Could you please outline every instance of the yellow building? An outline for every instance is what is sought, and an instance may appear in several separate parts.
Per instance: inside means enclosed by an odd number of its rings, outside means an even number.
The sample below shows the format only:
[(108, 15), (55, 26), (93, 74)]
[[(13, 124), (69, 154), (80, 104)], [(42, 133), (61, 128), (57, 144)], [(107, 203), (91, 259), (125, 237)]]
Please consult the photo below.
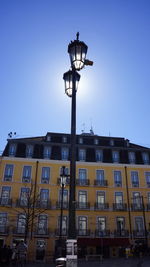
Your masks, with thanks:
[[(149, 246), (150, 217), (150, 149), (130, 143), (127, 139), (115, 137), (105, 137), (94, 135), (93, 133), (87, 134), (76, 135), (76, 223), (78, 246), (78, 257), (84, 257), (87, 255), (94, 254), (114, 257), (121, 256), (125, 248), (131, 245), (135, 246), (139, 242)], [(11, 246), (15, 243), (22, 239), (26, 239), (29, 249), (28, 257), (33, 260), (49, 260), (54, 256), (55, 250), (55, 242), (59, 238), (61, 199), (60, 177), (62, 166), (66, 166), (66, 174), (69, 174), (70, 156), (70, 134), (48, 133), (46, 136), (39, 137), (14, 139), (10, 138), (2, 155), (0, 161), (0, 246), (6, 244)], [(65, 240), (67, 236), (69, 191), (69, 178), (68, 176), (63, 194), (62, 236)]]

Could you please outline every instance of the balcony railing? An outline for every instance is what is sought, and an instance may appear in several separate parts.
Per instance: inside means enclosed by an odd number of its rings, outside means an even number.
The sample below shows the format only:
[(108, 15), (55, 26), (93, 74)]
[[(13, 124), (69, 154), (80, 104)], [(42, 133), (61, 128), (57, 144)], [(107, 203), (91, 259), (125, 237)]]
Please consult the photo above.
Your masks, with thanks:
[(17, 199), (16, 202), (16, 207), (27, 207), (29, 203), (28, 204), (28, 200), (23, 199), (25, 200), (21, 199)]
[(131, 210), (134, 211), (143, 211), (144, 207), (142, 203), (132, 203), (131, 206)]
[(0, 206), (12, 206), (12, 199), (8, 198), (0, 198)]
[(34, 232), (34, 236), (49, 236), (50, 232), (48, 228), (36, 228)]
[(123, 203), (113, 203), (113, 210), (116, 211), (126, 211), (127, 209), (127, 204)]
[[(63, 236), (67, 236), (68, 230), (66, 229), (62, 229), (62, 231), (61, 235)], [(55, 234), (56, 236), (60, 236), (60, 229), (55, 229)]]
[(82, 209), (80, 210), (90, 209), (90, 203), (88, 202), (76, 202), (76, 209)]
[(36, 202), (36, 208), (43, 209), (51, 209), (51, 204), (50, 200), (40, 200)]
[(13, 228), (13, 234), (15, 235), (19, 235), (24, 236), (25, 234), (25, 227), (17, 227)]
[(88, 179), (76, 179), (76, 185), (85, 186), (91, 185), (90, 184), (90, 180)]
[(94, 180), (94, 185), (97, 186), (104, 187), (108, 186), (108, 181), (106, 180)]
[(31, 179), (31, 177), (25, 176), (22, 177), (22, 182), (25, 183), (29, 183)]
[(139, 187), (139, 182), (132, 182), (132, 187)]
[(101, 203), (95, 202), (94, 207), (95, 210), (108, 210), (109, 208), (109, 204), (107, 203)]
[(114, 230), (114, 237), (128, 237), (129, 235), (129, 231), (124, 229), (120, 230)]
[(90, 230), (88, 229), (78, 229), (77, 231), (77, 235), (80, 236), (90, 236)]
[(145, 231), (143, 230), (137, 231), (139, 230), (134, 230), (133, 232), (133, 236), (136, 237), (145, 237)]
[(95, 232), (95, 237), (109, 237), (110, 235), (110, 230), (102, 230), (96, 229)]
[(9, 232), (9, 227), (5, 225), (4, 226), (0, 225), (0, 235), (7, 235)]
[[(64, 202), (63, 200), (63, 204), (62, 208), (64, 209), (68, 209), (69, 203), (68, 202)], [(59, 209), (61, 208), (61, 201), (57, 201), (56, 204), (56, 208)]]
[(12, 175), (6, 175), (8, 174), (4, 175), (4, 181), (12, 181)]

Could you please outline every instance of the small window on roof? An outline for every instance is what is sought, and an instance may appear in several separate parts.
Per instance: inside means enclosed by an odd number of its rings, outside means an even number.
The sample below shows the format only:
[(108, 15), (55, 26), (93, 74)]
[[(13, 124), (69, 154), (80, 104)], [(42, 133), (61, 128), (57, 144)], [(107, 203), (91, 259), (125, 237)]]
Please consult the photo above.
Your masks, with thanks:
[(99, 142), (97, 138), (95, 139), (94, 140), (94, 144), (97, 145), (98, 145)]
[(51, 141), (51, 136), (49, 135), (47, 135), (47, 141)]
[(68, 137), (64, 136), (62, 138), (63, 143), (67, 143), (67, 138)]
[(79, 140), (79, 144), (83, 144), (83, 138), (80, 137)]
[(113, 146), (114, 146), (114, 140), (112, 138), (110, 141), (110, 145)]

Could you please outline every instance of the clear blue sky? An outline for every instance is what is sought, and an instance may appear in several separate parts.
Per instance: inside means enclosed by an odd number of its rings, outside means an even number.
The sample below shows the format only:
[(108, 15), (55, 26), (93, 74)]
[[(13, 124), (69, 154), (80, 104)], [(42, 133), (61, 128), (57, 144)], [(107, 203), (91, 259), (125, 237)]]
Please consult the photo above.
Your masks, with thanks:
[(105, 136), (109, 135), (128, 138), (132, 142), (150, 147), (150, 121), (149, 117), (150, 109), (150, 0), (144, 0), (30, 0), (0, 0), (0, 94), (1, 98), (0, 107), (1, 114), (0, 133), (0, 150), (2, 151), (6, 143), (7, 136), (10, 131), (17, 132), (17, 137), (37, 136), (44, 135), (49, 131), (70, 133), (70, 100), (64, 93), (63, 73), (69, 69), (70, 65), (69, 56), (67, 52), (68, 43), (75, 38), (76, 32), (80, 31), (80, 39), (88, 45), (88, 58), (94, 61), (94, 67), (87, 67), (80, 72), (81, 78), (77, 95), (77, 133), (84, 129), (88, 133), (92, 125), (95, 134)]

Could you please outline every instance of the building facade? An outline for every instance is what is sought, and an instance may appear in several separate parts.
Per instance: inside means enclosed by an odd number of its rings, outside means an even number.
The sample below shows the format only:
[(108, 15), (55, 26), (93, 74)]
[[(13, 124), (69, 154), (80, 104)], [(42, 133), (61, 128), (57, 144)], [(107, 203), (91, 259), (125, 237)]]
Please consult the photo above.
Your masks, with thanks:
[[(149, 246), (150, 218), (150, 149), (145, 147), (130, 143), (127, 139), (115, 137), (105, 137), (94, 135), (93, 133), (87, 134), (76, 135), (76, 226), (78, 245), (78, 256), (83, 257), (89, 254), (102, 254), (106, 257), (113, 257), (121, 255), (124, 248), (130, 245), (135, 245), (135, 242), (142, 242)], [(48, 260), (54, 256), (55, 250), (55, 242), (59, 238), (60, 230), (60, 214), (62, 195), (60, 184), (60, 178), (62, 166), (66, 167), (67, 180), (63, 195), (62, 235), (65, 240), (67, 236), (68, 220), (69, 184), (70, 152), (70, 134), (52, 133), (48, 132), (46, 136), (30, 138), (9, 139), (0, 160), (0, 245), (6, 244), (11, 246), (22, 239), (26, 240), (30, 248), (28, 257), (33, 260)]]

